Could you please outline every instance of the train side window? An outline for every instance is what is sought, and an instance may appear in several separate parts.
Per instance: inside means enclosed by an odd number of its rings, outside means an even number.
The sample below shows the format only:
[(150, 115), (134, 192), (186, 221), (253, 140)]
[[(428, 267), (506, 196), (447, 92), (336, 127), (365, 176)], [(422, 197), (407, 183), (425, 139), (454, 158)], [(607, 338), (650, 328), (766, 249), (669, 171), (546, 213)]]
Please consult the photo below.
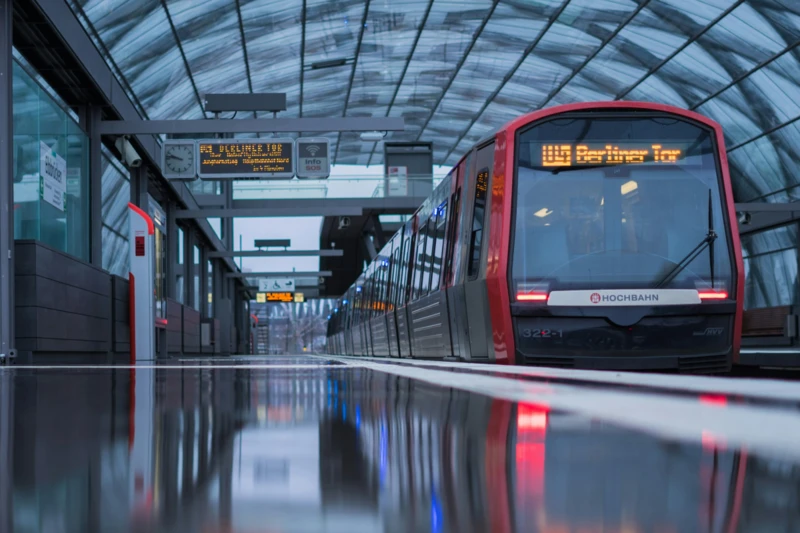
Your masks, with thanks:
[(491, 170), (493, 161), (494, 142), (479, 149), (477, 155), (476, 168), (478, 168), (475, 184), (475, 196), (470, 239), (468, 262), (468, 279), (472, 280), (477, 278), (479, 271), (481, 254), (484, 241), (484, 230)]
[(424, 276), (424, 271), (427, 224), (427, 219), (419, 224), (415, 240), (414, 254), (413, 259), (414, 273), (411, 302), (420, 298), (422, 287), (422, 280)]
[(426, 259), (425, 263), (426, 267), (425, 274), (425, 279), (423, 280), (424, 292), (425, 295), (429, 294), (432, 289), (431, 280), (433, 268), (433, 260), (435, 240), (436, 210), (434, 208), (434, 211), (428, 220), (426, 238), (427, 236)]
[(401, 275), (402, 277), (401, 281), (403, 289), (400, 295), (400, 305), (407, 305), (410, 299), (410, 294), (411, 290), (410, 285), (411, 274), (410, 271), (412, 267), (410, 262), (411, 260), (413, 236), (410, 236), (405, 239), (403, 246), (403, 270)]
[(425, 270), (423, 282), (423, 295), (429, 294), (431, 290), (431, 278), (433, 262), (433, 252), (435, 236), (435, 230), (436, 216), (435, 209), (427, 221), (426, 241)]
[(395, 246), (393, 252), (392, 263), (390, 268), (391, 272), (391, 281), (389, 302), (393, 310), (398, 304), (397, 300), (400, 287), (399, 282), (401, 269), (400, 254), (400, 250), (399, 246)]
[(448, 225), (448, 233), (445, 266), (443, 271), (445, 278), (443, 283), (450, 285), (453, 283), (454, 275), (454, 270), (453, 265), (456, 248), (456, 243), (458, 235), (459, 218), (460, 210), (460, 200), (461, 190), (460, 186), (452, 196), (450, 215), (450, 221)]
[(433, 245), (433, 251), (431, 261), (431, 291), (438, 290), (442, 276), (442, 270), (444, 263), (443, 258), (443, 254), (445, 242), (445, 234), (447, 218), (447, 200), (437, 208), (437, 214), (433, 236), (434, 240)]
[(384, 259), (381, 265), (381, 287), (379, 303), (376, 312), (376, 316), (380, 316), (385, 312), (387, 305), (386, 306), (389, 288), (389, 278), (391, 259), (391, 255), (387, 255), (386, 259)]

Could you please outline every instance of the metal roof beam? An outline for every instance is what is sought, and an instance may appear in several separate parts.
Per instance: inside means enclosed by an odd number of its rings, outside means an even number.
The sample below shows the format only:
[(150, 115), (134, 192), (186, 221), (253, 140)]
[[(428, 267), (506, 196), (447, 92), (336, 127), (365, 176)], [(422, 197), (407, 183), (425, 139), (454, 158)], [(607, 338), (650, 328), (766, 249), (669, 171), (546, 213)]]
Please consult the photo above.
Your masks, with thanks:
[[(364, 11), (363, 16), (359, 30), (358, 40), (357, 40), (354, 59), (348, 86), (347, 87), (342, 117), (346, 117), (350, 97), (355, 77), (363, 39), (364, 32), (367, 25), (368, 16), (370, 7), (370, 0), (366, 0), (364, 7)], [(331, 163), (336, 164), (338, 157), (341, 144), (341, 130), (337, 136), (336, 149)]]
[(229, 218), (292, 217), (321, 216), (362, 216), (363, 212), (361, 208), (353, 207), (338, 207), (332, 206), (306, 207), (302, 206), (292, 207), (256, 208), (224, 208), (190, 209), (178, 211), (176, 215), (176, 219), (200, 219), (209, 217), (216, 218)]
[(260, 277), (283, 278), (306, 277), (332, 277), (332, 271), (316, 271), (298, 272), (290, 271), (288, 272), (237, 272), (227, 273), (225, 277), (232, 278), (247, 278)]
[(399, 117), (358, 117), (308, 118), (239, 119), (203, 119), (181, 120), (105, 120), (100, 122), (99, 131), (101, 135), (142, 135), (171, 134), (176, 135), (220, 133), (221, 134), (287, 132), (314, 132), (318, 133), (350, 131), (354, 132), (377, 131), (403, 131), (405, 127), (404, 119)]
[(209, 258), (234, 257), (317, 257), (340, 257), (344, 255), (344, 251), (339, 249), (326, 249), (324, 250), (265, 250), (243, 251), (235, 251), (213, 252), (209, 252)]

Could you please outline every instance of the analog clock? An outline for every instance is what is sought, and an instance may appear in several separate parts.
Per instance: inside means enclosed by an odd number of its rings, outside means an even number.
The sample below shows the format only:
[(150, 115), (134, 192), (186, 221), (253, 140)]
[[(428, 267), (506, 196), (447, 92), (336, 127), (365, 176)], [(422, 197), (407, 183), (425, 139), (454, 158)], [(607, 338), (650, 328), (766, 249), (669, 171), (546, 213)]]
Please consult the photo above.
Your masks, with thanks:
[(195, 155), (194, 144), (179, 144), (167, 144), (164, 148), (164, 160), (165, 170), (172, 174), (181, 175), (194, 175), (194, 159)]

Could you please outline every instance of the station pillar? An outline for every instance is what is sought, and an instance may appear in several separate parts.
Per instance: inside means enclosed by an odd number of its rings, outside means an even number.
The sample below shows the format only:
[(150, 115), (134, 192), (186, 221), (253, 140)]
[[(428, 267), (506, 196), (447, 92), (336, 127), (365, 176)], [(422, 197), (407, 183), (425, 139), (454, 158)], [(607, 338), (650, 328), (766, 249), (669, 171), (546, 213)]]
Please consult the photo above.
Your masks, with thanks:
[(13, 89), (12, 32), (13, 0), (0, 0), (0, 364), (4, 364), (16, 355), (14, 348), (15, 344), (14, 318), (15, 312), (14, 289), (14, 252), (13, 161)]

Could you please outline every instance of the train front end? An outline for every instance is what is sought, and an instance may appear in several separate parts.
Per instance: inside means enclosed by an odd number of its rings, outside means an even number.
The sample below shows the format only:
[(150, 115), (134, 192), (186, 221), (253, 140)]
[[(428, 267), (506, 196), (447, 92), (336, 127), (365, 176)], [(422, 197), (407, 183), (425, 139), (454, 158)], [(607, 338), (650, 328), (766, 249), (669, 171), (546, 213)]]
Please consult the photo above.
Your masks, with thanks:
[(743, 278), (741, 253), (721, 129), (716, 123), (690, 112), (659, 105), (619, 102), (610, 104), (564, 106), (512, 124), (507, 128), (509, 157), (513, 157), (515, 179), (510, 201), (508, 283), (516, 363), (587, 368), (640, 369), (674, 369), (691, 372), (724, 372), (738, 356)]

